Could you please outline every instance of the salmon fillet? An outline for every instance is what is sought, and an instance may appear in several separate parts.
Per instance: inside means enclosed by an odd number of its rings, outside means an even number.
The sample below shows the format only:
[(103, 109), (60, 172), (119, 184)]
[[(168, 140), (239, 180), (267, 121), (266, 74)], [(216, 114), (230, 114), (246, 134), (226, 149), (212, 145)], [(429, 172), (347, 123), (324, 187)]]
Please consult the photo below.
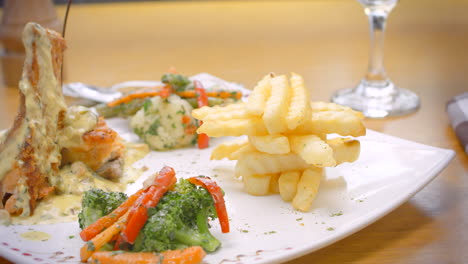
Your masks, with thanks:
[(122, 140), (119, 135), (115, 131), (108, 127), (103, 118), (100, 117), (96, 127), (92, 130), (83, 134), (82, 139), (83, 140), (82, 144), (62, 149), (62, 164), (68, 164), (76, 161), (80, 161), (84, 163), (92, 170), (96, 172), (101, 176), (108, 179), (113, 179), (120, 178), (122, 174), (124, 147)]
[[(122, 140), (116, 132), (108, 127), (101, 117), (88, 131), (82, 132), (82, 127), (73, 128), (80, 132), (82, 141), (72, 147), (61, 141), (61, 136), (68, 130), (77, 125), (73, 116), (68, 113), (61, 86), (61, 70), (63, 58), (63, 53), (66, 47), (65, 40), (56, 32), (46, 29), (35, 23), (28, 23), (23, 32), (23, 40), (26, 52), (26, 59), (24, 64), (22, 78), (19, 84), (20, 96), (20, 107), (12, 127), (6, 132), (0, 145), (0, 208), (5, 208), (11, 215), (31, 216), (38, 201), (54, 191), (54, 186), (58, 186), (62, 180), (60, 176), (60, 166), (77, 161), (81, 161), (98, 174), (109, 179), (119, 178), (122, 174), (124, 146)], [(65, 124), (65, 118), (74, 124)]]
[(30, 215), (35, 207), (37, 200), (42, 198), (53, 190), (48, 181), (48, 177), (58, 177), (60, 162), (60, 148), (57, 143), (58, 133), (61, 128), (66, 106), (62, 93), (61, 84), (61, 68), (63, 57), (63, 53), (66, 47), (65, 41), (58, 33), (43, 28), (35, 23), (28, 23), (23, 32), (23, 42), (25, 46), (26, 54), (22, 78), (19, 85), (20, 91), (20, 107), (13, 125), (6, 133), (5, 139), (0, 146), (0, 165), (1, 189), (0, 193), (5, 209), (12, 214)]

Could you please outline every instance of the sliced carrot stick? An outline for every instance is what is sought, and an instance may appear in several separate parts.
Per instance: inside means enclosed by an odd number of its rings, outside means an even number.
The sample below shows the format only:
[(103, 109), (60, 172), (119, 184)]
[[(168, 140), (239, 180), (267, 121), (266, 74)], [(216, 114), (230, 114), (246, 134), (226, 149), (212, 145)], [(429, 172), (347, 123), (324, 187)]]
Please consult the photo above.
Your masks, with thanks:
[(114, 223), (124, 214), (125, 214), (128, 210), (140, 196), (144, 193), (145, 189), (141, 189), (131, 196), (124, 202), (120, 206), (115, 209), (109, 214), (98, 219), (97, 221), (85, 228), (80, 232), (80, 236), (83, 241), (87, 241), (91, 239), (108, 227)]
[(92, 254), (114, 238), (115, 235), (119, 233), (126, 222), (127, 222), (129, 211), (119, 218), (119, 220), (89, 241), (82, 247), (80, 251), (80, 255), (81, 261), (86, 262), (87, 260)]
[(184, 124), (188, 124), (191, 120), (190, 116), (184, 115), (182, 117), (182, 123)]
[[(206, 93), (208, 97), (215, 97), (224, 99), (231, 98), (240, 99), (242, 96), (242, 92), (238, 91), (234, 91), (230, 92), (226, 91), (207, 91)], [(189, 91), (183, 91), (177, 92), (175, 93), (181, 97), (188, 98), (194, 98), (198, 96), (194, 90), (187, 90)]]
[(184, 91), (179, 91), (175, 93), (181, 97), (186, 98), (195, 98), (196, 96), (196, 95), (195, 91), (191, 90), (188, 90)]
[(172, 94), (173, 90), (170, 84), (165, 84), (167, 85), (164, 85), (159, 94), (160, 97), (164, 99), (169, 97)]
[(201, 247), (197, 246), (193, 246), (185, 249), (177, 250), (166, 251), (159, 253), (144, 252), (134, 253), (123, 252), (115, 251), (111, 252), (107, 251), (103, 251), (94, 253), (91, 257), (91, 263), (110, 264), (148, 264), (152, 263), (171, 264), (195, 264), (200, 263), (206, 255), (205, 251)]
[(160, 95), (160, 91), (150, 91), (152, 92), (133, 93), (117, 99), (108, 103), (107, 102), (107, 106), (112, 107), (125, 103), (127, 103), (135, 99), (141, 98), (152, 97)]
[(148, 215), (148, 208), (155, 207), (159, 201), (170, 188), (175, 184), (177, 180), (175, 176), (175, 172), (173, 168), (166, 166), (161, 169), (161, 170), (155, 179), (155, 183), (149, 187), (148, 191), (145, 194), (141, 199), (141, 203), (135, 203), (134, 210), (132, 209), (126, 225), (121, 234), (124, 241), (133, 244), (139, 233), (139, 232), (146, 222)]
[[(195, 80), (194, 83), (194, 87), (197, 97), (198, 108), (200, 108), (204, 106), (208, 106), (208, 96), (206, 91), (200, 81)], [(199, 149), (203, 149), (209, 147), (209, 139), (208, 135), (202, 133), (198, 135), (197, 141), (198, 147)], [(200, 125), (204, 124), (201, 120)]]
[(199, 134), (198, 135), (197, 144), (199, 149), (204, 149), (209, 147), (209, 136), (207, 134), (203, 133)]
[[(107, 102), (107, 106), (112, 107), (125, 103), (127, 103), (135, 99), (158, 96), (160, 95), (164, 98), (168, 97), (172, 91), (165, 90), (163, 87), (162, 91), (160, 86), (155, 88), (161, 89), (160, 90), (148, 92), (140, 92), (124, 96), (108, 103)], [(240, 99), (242, 97), (242, 93), (238, 91), (234, 91), (230, 92), (226, 91), (217, 91), (209, 92), (207, 91), (206, 93), (208, 97), (213, 97), (225, 99), (230, 98)], [(190, 90), (188, 91), (180, 91), (175, 93), (181, 97), (186, 98), (195, 98), (198, 96), (194, 90)]]
[(215, 97), (225, 99), (230, 98), (234, 98), (238, 100), (242, 97), (242, 92), (238, 91), (218, 91), (208, 92), (207, 90), (207, 96), (210, 97)]

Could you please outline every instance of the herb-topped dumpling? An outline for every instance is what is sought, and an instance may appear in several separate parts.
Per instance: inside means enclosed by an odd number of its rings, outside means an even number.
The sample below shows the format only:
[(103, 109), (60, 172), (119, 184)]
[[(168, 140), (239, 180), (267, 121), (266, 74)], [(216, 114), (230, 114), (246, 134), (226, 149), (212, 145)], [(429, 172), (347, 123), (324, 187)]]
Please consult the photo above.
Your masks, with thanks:
[(174, 94), (165, 99), (159, 96), (146, 100), (143, 106), (133, 117), (130, 124), (135, 133), (154, 150), (165, 150), (184, 147), (195, 144), (197, 139), (196, 129), (197, 127), (197, 121), (191, 116), (192, 106), (185, 100)]

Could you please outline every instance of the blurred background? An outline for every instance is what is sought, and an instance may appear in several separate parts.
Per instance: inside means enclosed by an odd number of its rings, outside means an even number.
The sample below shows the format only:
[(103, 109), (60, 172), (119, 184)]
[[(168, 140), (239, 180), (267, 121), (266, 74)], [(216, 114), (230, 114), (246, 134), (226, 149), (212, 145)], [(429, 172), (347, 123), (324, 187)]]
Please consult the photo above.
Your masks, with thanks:
[[(65, 82), (83, 82), (104, 87), (127, 80), (157, 80), (172, 66), (185, 76), (205, 72), (251, 88), (268, 72), (284, 73), (295, 72), (303, 76), (314, 100), (328, 101), (335, 91), (356, 86), (367, 71), (369, 48), (369, 25), (361, 5), (355, 0), (213, 1), (98, 1), (74, 0), (67, 25), (66, 38), (68, 48), (65, 54)], [(464, 263), (468, 257), (466, 249), (468, 216), (466, 193), (468, 186), (468, 159), (454, 134), (445, 111), (446, 104), (452, 97), (468, 90), (468, 0), (401, 0), (389, 16), (385, 45), (385, 64), (388, 74), (397, 85), (415, 92), (421, 97), (421, 108), (414, 114), (398, 118), (365, 121), (368, 128), (421, 143), (455, 150), (458, 156), (441, 175), (408, 203), (375, 224), (352, 236), (293, 263)], [(14, 86), (0, 89), (1, 106), (0, 128), (7, 128), (13, 121), (18, 104), (17, 91)], [(55, 7), (56, 17), (63, 20), (66, 0), (60, 0)]]
[[(73, 0), (73, 3), (77, 4), (84, 3), (104, 3), (121, 2), (131, 2), (146, 1), (150, 1), (148, 0)], [(52, 1), (56, 4), (64, 4), (68, 3), (68, 0), (54, 0)], [(3, 2), (6, 0), (0, 0), (0, 5), (4, 6), (3, 5)], [(152, 0), (155, 1), (165, 1), (163, 0)]]

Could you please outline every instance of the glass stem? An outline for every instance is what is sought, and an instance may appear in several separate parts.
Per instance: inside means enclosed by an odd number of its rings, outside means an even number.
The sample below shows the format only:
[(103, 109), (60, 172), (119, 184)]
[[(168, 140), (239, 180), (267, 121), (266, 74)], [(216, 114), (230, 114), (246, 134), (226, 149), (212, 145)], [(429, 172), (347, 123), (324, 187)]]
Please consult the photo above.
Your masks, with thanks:
[(386, 22), (388, 15), (388, 11), (377, 8), (366, 8), (365, 11), (369, 19), (370, 29), (370, 49), (368, 70), (365, 77), (365, 81), (370, 82), (384, 86), (388, 83), (388, 79), (384, 67), (384, 38)]

